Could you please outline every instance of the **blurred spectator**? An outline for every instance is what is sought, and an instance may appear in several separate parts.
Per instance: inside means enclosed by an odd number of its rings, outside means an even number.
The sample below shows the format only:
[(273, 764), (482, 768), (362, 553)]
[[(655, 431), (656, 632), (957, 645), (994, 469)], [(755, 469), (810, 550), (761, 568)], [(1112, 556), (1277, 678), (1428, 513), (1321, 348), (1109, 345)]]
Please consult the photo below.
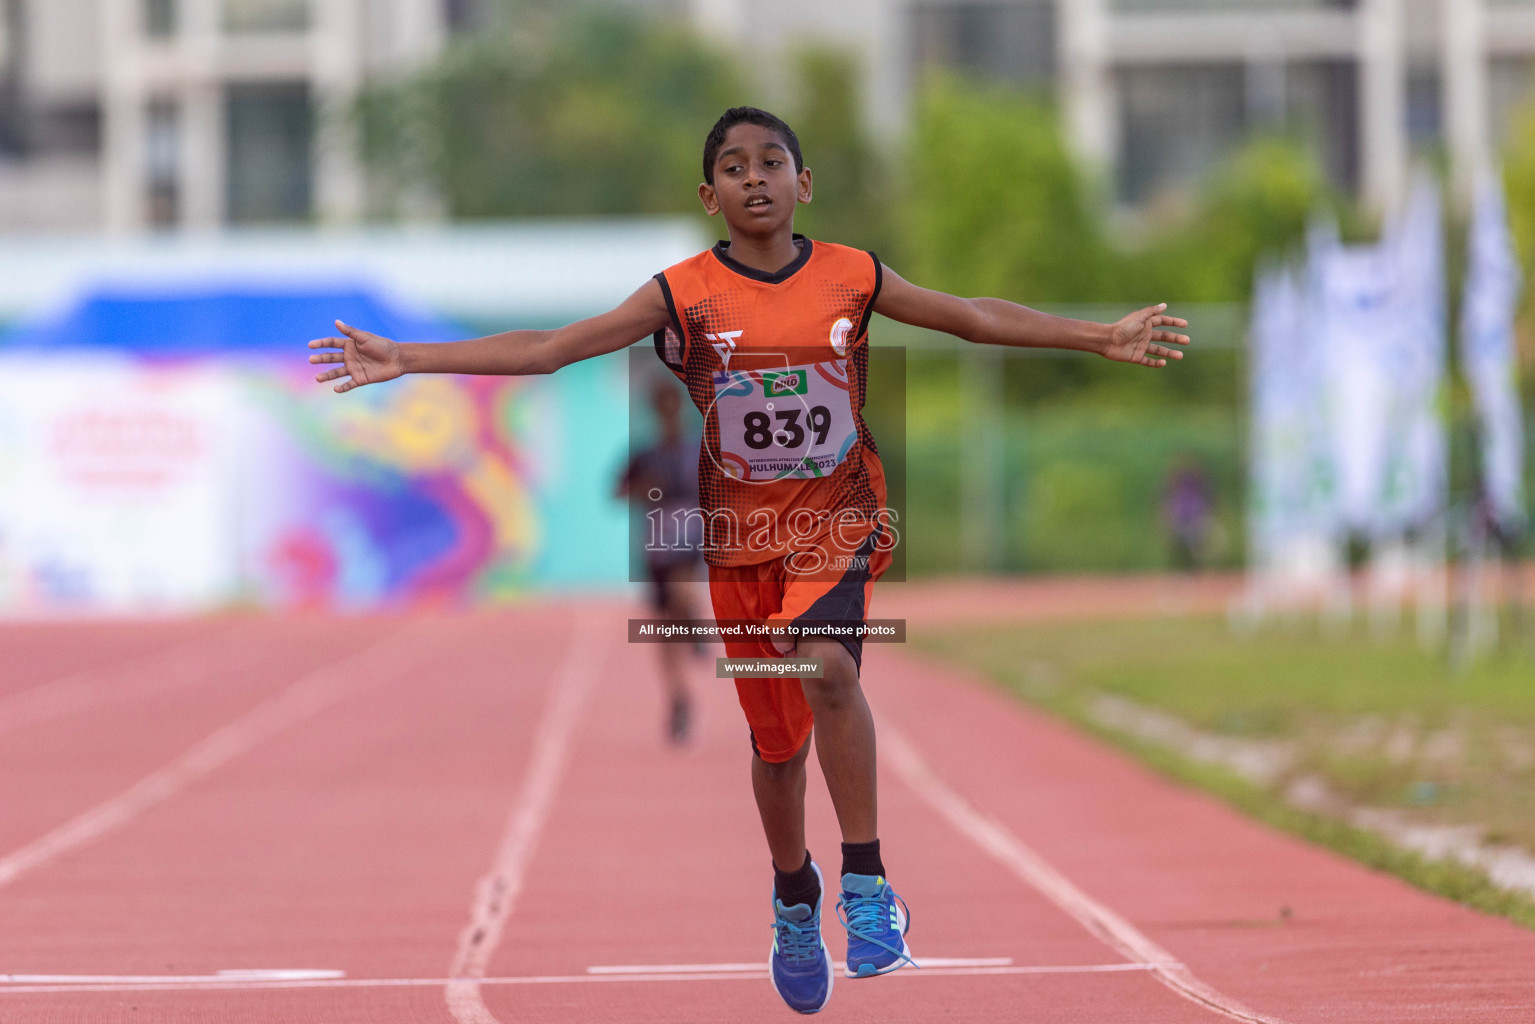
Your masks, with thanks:
[(1211, 486), (1207, 473), (1192, 456), (1184, 456), (1173, 463), (1167, 478), (1162, 495), (1162, 518), (1171, 542), (1171, 555), (1174, 568), (1183, 572), (1198, 571), (1205, 567), (1209, 556), (1214, 525)]

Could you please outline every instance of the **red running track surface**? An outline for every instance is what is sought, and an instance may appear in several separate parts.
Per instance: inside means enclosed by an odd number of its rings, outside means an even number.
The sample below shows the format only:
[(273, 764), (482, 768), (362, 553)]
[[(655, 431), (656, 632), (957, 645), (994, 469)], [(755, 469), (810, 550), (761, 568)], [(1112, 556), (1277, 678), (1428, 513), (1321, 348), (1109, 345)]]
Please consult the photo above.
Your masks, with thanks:
[[(789, 1019), (761, 970), (769, 938), (768, 861), (749, 793), (747, 736), (730, 687), (700, 661), (698, 742), (684, 753), (664, 747), (654, 648), (621, 643), (624, 604), (591, 602), (491, 613), (400, 619), (233, 618), (173, 624), (0, 627), (0, 1021), (476, 1021), (764, 1021)], [(913, 909), (912, 947), (926, 969), (837, 984), (827, 1015), (856, 1020), (1092, 1022), (1505, 1022), (1535, 1019), (1535, 934), (1458, 907), (1252, 823), (1210, 799), (1181, 789), (955, 671), (887, 645), (869, 646), (863, 679), (881, 725), (881, 833), (892, 880)], [(811, 778), (810, 847), (832, 874), (839, 837), (823, 785)], [(827, 917), (828, 944), (841, 955), (841, 929)]]

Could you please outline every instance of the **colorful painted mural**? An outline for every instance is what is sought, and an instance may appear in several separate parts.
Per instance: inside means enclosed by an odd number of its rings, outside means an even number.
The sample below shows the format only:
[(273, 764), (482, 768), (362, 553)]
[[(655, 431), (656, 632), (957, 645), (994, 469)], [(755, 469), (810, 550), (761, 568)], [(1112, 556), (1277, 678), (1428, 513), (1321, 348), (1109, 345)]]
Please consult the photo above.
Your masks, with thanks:
[[(318, 309), (414, 341), (458, 337), (453, 327), (401, 311), (364, 292), (329, 295), (239, 295), (234, 323), (264, 327), (235, 346), (215, 326), (228, 309), (220, 295), (94, 297), (65, 318), (0, 348), (0, 613), (178, 611), (239, 603), (271, 607), (322, 606), (359, 609), (502, 600), (531, 588), (616, 583), (625, 579), (625, 517), (610, 499), (611, 478), (626, 449), (625, 381), (620, 357), (569, 368), (548, 378), (412, 377), (339, 396), (313, 382), (303, 343), (327, 332)], [(104, 305), (128, 309), (116, 318)]]

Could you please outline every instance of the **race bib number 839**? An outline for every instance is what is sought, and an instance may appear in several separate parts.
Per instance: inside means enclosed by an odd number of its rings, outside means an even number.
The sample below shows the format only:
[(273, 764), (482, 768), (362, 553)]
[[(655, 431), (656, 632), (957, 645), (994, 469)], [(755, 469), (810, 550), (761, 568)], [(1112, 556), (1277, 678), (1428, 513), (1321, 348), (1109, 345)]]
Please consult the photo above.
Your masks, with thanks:
[(721, 371), (715, 375), (715, 401), (720, 437), (720, 468), (729, 477), (751, 482), (822, 477), (837, 469), (857, 440), (847, 377), (845, 358), (776, 369)]

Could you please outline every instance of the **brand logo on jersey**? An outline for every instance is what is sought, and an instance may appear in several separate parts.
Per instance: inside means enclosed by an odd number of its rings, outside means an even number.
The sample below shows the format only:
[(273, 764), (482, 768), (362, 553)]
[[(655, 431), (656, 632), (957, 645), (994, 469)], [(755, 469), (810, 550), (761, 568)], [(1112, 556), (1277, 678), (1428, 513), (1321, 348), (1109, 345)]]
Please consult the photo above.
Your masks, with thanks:
[(840, 318), (832, 327), (830, 333), (830, 343), (838, 356), (846, 356), (846, 349), (847, 337), (853, 326), (852, 321), (846, 318)]
[(804, 372), (799, 370), (790, 372), (766, 372), (762, 374), (765, 394), (770, 397), (790, 395), (806, 395), (808, 381)]
[(719, 356), (724, 367), (728, 369), (730, 358), (736, 347), (735, 339), (741, 336), (745, 331), (738, 330), (736, 331), (723, 331), (716, 334), (705, 334), (705, 337)]

